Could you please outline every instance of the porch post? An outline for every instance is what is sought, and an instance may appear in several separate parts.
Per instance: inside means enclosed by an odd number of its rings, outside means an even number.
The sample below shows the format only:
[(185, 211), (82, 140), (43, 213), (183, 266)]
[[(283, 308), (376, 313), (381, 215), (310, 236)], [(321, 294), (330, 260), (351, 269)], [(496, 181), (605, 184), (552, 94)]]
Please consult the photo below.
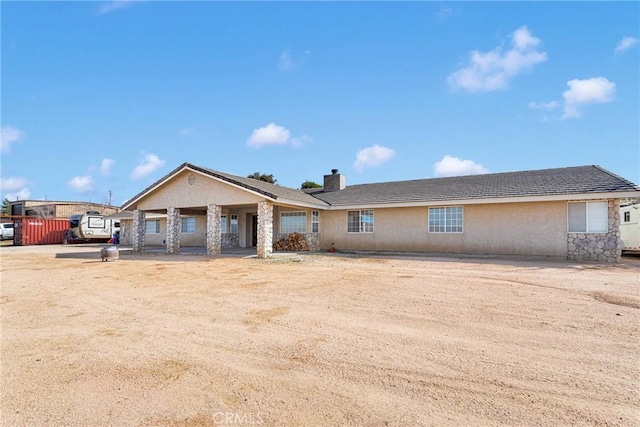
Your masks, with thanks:
[(207, 228), (206, 237), (207, 255), (217, 255), (221, 253), (221, 226), (220, 222), (221, 212), (221, 207), (215, 204), (209, 204), (207, 208)]
[(167, 253), (173, 253), (171, 254), (179, 253), (180, 247), (180, 209), (173, 207), (169, 207), (167, 210), (167, 226), (166, 245), (166, 249)]
[(145, 235), (146, 229), (145, 214), (145, 210), (133, 210), (132, 248), (134, 252), (143, 252), (145, 247)]
[(273, 247), (273, 204), (263, 201), (258, 203), (257, 251), (258, 258), (266, 258), (272, 255)]

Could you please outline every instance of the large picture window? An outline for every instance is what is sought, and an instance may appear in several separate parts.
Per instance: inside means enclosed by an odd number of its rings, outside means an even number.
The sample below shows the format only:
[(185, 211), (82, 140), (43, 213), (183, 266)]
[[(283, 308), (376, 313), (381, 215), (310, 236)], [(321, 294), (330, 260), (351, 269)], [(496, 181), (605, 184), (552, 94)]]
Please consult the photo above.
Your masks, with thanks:
[(160, 232), (160, 220), (146, 220), (145, 223), (145, 233), (148, 234), (159, 234)]
[(185, 234), (194, 234), (195, 232), (195, 217), (186, 217), (181, 219), (181, 232)]
[(460, 205), (456, 207), (443, 207), (429, 208), (428, 219), (428, 229), (430, 233), (463, 233), (463, 209)]
[(597, 202), (570, 202), (568, 205), (568, 231), (572, 233), (606, 233), (608, 230), (608, 208), (606, 200)]
[(297, 233), (306, 233), (307, 221), (306, 216), (306, 212), (282, 212), (281, 215), (280, 229), (280, 233), (284, 234)]
[(347, 211), (347, 233), (374, 233), (374, 210), (359, 210), (357, 211)]

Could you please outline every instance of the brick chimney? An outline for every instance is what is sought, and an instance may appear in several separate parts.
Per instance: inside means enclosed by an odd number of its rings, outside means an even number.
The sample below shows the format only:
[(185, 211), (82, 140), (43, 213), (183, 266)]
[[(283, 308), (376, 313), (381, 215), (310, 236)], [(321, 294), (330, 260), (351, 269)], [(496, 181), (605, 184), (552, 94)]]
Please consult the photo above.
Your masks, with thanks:
[(330, 175), (324, 175), (324, 192), (329, 192), (338, 191), (344, 189), (346, 186), (345, 176), (338, 173), (338, 169), (332, 169)]

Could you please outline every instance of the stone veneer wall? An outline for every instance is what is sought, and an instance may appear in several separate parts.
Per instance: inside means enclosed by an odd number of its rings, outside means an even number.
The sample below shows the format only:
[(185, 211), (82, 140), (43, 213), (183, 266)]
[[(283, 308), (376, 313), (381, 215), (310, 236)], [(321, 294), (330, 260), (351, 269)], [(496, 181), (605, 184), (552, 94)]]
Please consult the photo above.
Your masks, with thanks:
[(226, 233), (222, 234), (222, 243), (221, 241), (222, 248), (238, 248), (240, 247), (240, 243), (239, 234), (237, 233)]
[(622, 244), (620, 230), (619, 228), (620, 224), (619, 199), (608, 200), (608, 233), (568, 233), (568, 250), (567, 259), (571, 261), (583, 261), (616, 262), (620, 262), (622, 251)]
[(144, 251), (145, 243), (145, 234), (146, 230), (145, 215), (145, 211), (141, 210), (134, 210), (133, 213), (132, 238), (132, 248), (134, 252), (139, 252)]
[(132, 221), (120, 221), (120, 227), (119, 244), (122, 245), (127, 245), (127, 246), (132, 244)]
[(180, 245), (180, 229), (181, 225), (180, 220), (180, 209), (173, 207), (169, 207), (167, 210), (167, 226), (166, 245), (166, 249), (167, 253), (179, 253)]
[[(320, 251), (320, 233), (297, 233), (302, 235), (305, 239), (310, 251)], [(287, 239), (289, 235), (288, 233), (278, 233), (277, 240), (283, 239)]]
[(258, 203), (257, 215), (258, 213), (257, 236), (257, 254), (258, 258), (267, 258), (272, 254), (273, 248), (273, 206), (270, 202), (262, 201)]
[(221, 253), (222, 244), (221, 237), (221, 223), (220, 219), (221, 215), (221, 207), (214, 204), (209, 204), (207, 210), (207, 214), (206, 247), (208, 255), (217, 255)]

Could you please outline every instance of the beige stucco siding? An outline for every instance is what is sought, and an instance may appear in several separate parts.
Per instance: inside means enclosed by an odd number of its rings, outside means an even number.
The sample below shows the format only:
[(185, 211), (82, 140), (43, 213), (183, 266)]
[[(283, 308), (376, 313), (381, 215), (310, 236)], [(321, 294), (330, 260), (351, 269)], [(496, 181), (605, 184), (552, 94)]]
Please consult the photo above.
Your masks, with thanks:
[(540, 255), (566, 257), (567, 245), (567, 213), (566, 202), (543, 202), (539, 203), (523, 203), (468, 205), (463, 207), (463, 223), (464, 229), (462, 233), (428, 233), (428, 207), (374, 209), (374, 233), (347, 233), (347, 211), (325, 211), (321, 213), (321, 248), (327, 248), (334, 244), (337, 249), (411, 251), (488, 254)]
[(145, 246), (164, 246), (167, 234), (167, 222), (166, 218), (152, 219), (160, 221), (160, 228), (159, 233), (145, 233)]
[(185, 247), (194, 246), (198, 246), (198, 247), (206, 245), (206, 216), (201, 216), (193, 216), (195, 219), (195, 233), (183, 233), (181, 230), (180, 237), (180, 246)]
[[(180, 246), (186, 247), (193, 246), (199, 247), (201, 246), (205, 246), (206, 242), (206, 216), (195, 216), (195, 233), (184, 233), (180, 232)], [(165, 242), (167, 238), (167, 222), (166, 218), (155, 218), (154, 220), (160, 220), (160, 233), (145, 233), (145, 246), (165, 246)]]
[[(265, 199), (247, 191), (202, 175), (188, 171), (184, 171), (171, 179), (162, 186), (138, 202), (137, 209), (148, 210), (165, 210), (170, 206), (178, 208), (195, 207), (205, 207), (209, 204), (228, 205), (254, 204)], [(188, 178), (192, 174), (195, 178), (194, 184), (189, 184)]]

